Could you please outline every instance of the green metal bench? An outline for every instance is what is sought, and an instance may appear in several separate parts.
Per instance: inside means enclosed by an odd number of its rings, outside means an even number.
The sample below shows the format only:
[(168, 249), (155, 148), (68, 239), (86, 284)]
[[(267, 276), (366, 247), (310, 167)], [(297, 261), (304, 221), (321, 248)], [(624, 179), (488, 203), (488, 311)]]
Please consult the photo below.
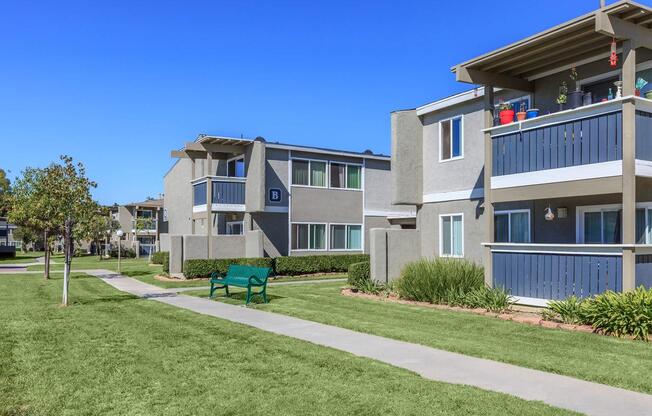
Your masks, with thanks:
[[(209, 298), (213, 298), (214, 292), (218, 289), (225, 289), (227, 297), (229, 295), (229, 286), (241, 287), (247, 289), (246, 304), (249, 303), (253, 295), (262, 295), (264, 302), (268, 303), (266, 292), (267, 280), (271, 273), (271, 268), (242, 265), (229, 265), (228, 270), (226, 274), (222, 274), (218, 272), (212, 272), (210, 281), (211, 285)], [(252, 288), (263, 288), (257, 292), (252, 291)]]

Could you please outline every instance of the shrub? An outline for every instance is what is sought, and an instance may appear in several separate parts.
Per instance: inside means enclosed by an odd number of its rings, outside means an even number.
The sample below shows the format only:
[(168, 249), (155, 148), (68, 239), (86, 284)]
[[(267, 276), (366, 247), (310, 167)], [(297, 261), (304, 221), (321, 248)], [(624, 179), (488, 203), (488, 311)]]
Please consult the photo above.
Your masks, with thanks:
[(513, 299), (503, 288), (491, 288), (481, 287), (483, 288), (473, 290), (467, 293), (463, 296), (461, 305), (471, 308), (482, 308), (487, 310), (487, 311), (499, 313), (509, 310), (514, 303)]
[(189, 279), (210, 277), (211, 273), (215, 272), (222, 273), (226, 273), (229, 265), (234, 264), (247, 265), (259, 267), (267, 267), (274, 268), (274, 258), (236, 258), (232, 259), (201, 259), (185, 260), (183, 267), (185, 277)]
[(153, 253), (151, 257), (151, 263), (154, 264), (164, 264), (167, 258), (168, 260), (169, 256), (169, 252), (163, 251), (159, 251), (154, 253)]
[(436, 258), (438, 259), (424, 259), (408, 264), (404, 269), (396, 285), (397, 290), (400, 296), (405, 299), (435, 303), (456, 303), (461, 302), (464, 296), (471, 291), (480, 289), (484, 287), (484, 272), (482, 267), (466, 260), (458, 259)]
[(282, 275), (295, 275), (319, 273), (340, 272), (347, 272), (350, 264), (361, 262), (369, 262), (369, 256), (365, 254), (352, 254), (350, 255), (322, 255), (277, 257), (275, 264), (277, 274)]
[(597, 330), (606, 334), (612, 334), (618, 336), (632, 336), (636, 339), (647, 341), (652, 329), (652, 290), (640, 287), (633, 291), (623, 293), (607, 292), (586, 301), (582, 311), (584, 321), (592, 326)]
[[(134, 249), (122, 246), (120, 250), (120, 257), (123, 258), (134, 258), (136, 257), (136, 253)], [(118, 256), (118, 249), (117, 245), (112, 245), (110, 250), (109, 252), (109, 256), (113, 258), (117, 258)]]
[(358, 263), (353, 263), (349, 265), (348, 272), (348, 283), (350, 286), (359, 290), (362, 290), (362, 285), (370, 281), (370, 262), (360, 262)]
[(552, 312), (554, 317), (556, 317), (563, 322), (569, 324), (580, 324), (584, 323), (584, 319), (583, 306), (585, 301), (573, 296), (572, 296), (564, 300), (549, 301), (548, 306)]

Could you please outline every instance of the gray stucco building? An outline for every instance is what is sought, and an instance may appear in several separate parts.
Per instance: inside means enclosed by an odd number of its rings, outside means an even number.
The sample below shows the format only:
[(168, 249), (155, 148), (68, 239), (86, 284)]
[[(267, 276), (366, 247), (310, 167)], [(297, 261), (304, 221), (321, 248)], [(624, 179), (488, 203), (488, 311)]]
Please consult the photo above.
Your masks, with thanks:
[(367, 151), (360, 153), (268, 142), (261, 138), (253, 140), (203, 135), (171, 154), (178, 159), (164, 178), (164, 208), (169, 234), (162, 237), (162, 249), (170, 251), (172, 273), (180, 272), (183, 260), (194, 258), (276, 257), (290, 255), (367, 253), (369, 233), (372, 228), (414, 227), (414, 208), (410, 206), (393, 206), (391, 202), (390, 157)]
[[(530, 37), (452, 67), (458, 81), (479, 85), (475, 89), (416, 108), (391, 113), (393, 203), (417, 205), (417, 230), (374, 230), (370, 238), (373, 278), (384, 281), (397, 278), (404, 263), (423, 257), (462, 257), (484, 265), (486, 284), (505, 288), (522, 301), (535, 304), (572, 295), (584, 297), (610, 290), (621, 291), (652, 284), (652, 99), (644, 98), (649, 87), (641, 91), (639, 78), (652, 84), (652, 9), (627, 1), (619, 1)], [(522, 117), (499, 122), (499, 106), (509, 103)], [(538, 111), (526, 117), (525, 109)]]

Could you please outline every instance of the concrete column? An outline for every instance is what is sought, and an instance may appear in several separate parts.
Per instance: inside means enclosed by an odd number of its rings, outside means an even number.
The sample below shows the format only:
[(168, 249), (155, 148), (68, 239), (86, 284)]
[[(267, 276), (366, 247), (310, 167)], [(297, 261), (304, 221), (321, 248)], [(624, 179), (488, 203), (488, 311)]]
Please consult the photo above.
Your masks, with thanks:
[(207, 197), (206, 212), (207, 226), (206, 230), (207, 242), (207, 258), (211, 259), (212, 247), (212, 182), (210, 177), (212, 168), (212, 154), (209, 150), (207, 153), (207, 158), (205, 164), (205, 174), (207, 177), (206, 187)]
[[(491, 134), (487, 132), (484, 135), (484, 205), (485, 227), (484, 242), (489, 243), (494, 242), (494, 209), (491, 194), (492, 158), (492, 149)], [(487, 128), (493, 127), (493, 119), (494, 95), (493, 86), (484, 86), (484, 127)], [(492, 269), (492, 258), (491, 247), (485, 246), (483, 249), (483, 261), (485, 272), (485, 284), (491, 287), (493, 286)]]
[[(623, 103), (622, 115), (623, 141), (622, 174), (622, 200), (623, 204), (622, 219), (622, 234), (623, 244), (635, 244), (636, 234), (635, 236), (636, 206), (635, 143), (636, 134), (635, 129), (635, 102), (631, 100)], [(622, 70), (623, 96), (633, 96), (635, 90), (636, 66), (636, 50), (632, 41), (628, 40), (623, 43), (623, 65)], [(633, 249), (624, 249), (623, 254), (623, 291), (635, 289), (635, 253)]]

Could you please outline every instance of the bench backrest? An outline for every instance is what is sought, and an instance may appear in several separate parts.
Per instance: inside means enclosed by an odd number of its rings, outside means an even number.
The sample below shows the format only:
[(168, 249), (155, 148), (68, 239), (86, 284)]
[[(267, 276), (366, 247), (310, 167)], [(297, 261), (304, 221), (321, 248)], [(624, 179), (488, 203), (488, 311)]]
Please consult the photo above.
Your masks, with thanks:
[(252, 276), (256, 276), (263, 281), (265, 281), (271, 273), (271, 268), (265, 267), (260, 267), (245, 265), (241, 265), (233, 264), (228, 266), (227, 277), (241, 277), (248, 278)]

